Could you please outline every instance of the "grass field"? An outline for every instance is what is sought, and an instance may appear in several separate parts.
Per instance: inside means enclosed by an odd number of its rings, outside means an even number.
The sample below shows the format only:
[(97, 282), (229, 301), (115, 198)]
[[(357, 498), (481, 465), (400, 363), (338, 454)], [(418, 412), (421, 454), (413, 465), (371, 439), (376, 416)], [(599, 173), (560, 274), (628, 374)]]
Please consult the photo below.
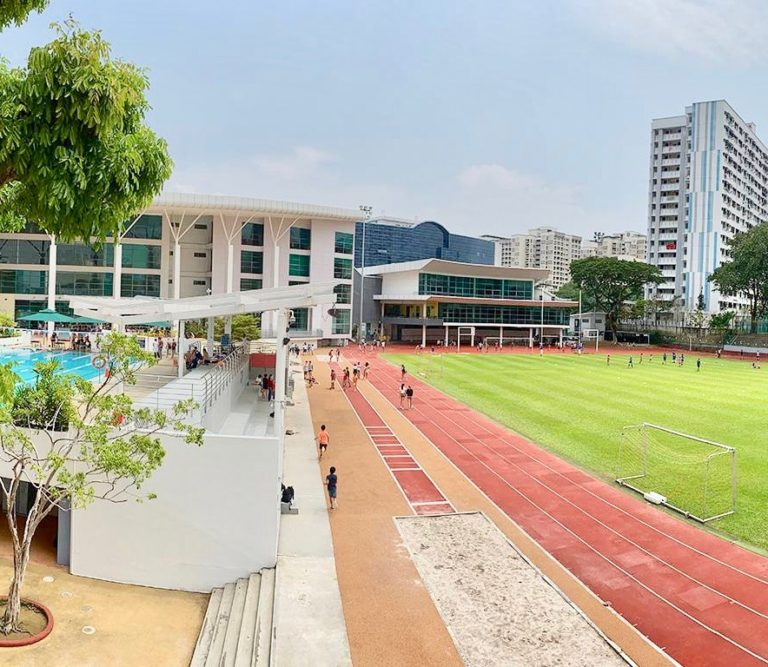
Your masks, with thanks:
[(650, 364), (646, 350), (643, 363), (638, 366), (639, 352), (633, 353), (635, 368), (627, 368), (627, 354), (611, 353), (611, 366), (606, 365), (606, 354), (565, 355), (511, 354), (452, 354), (440, 355), (386, 354), (384, 358), (397, 365), (404, 363), (411, 373), (568, 460), (607, 479), (613, 479), (622, 427), (648, 422), (732, 446), (737, 449), (737, 513), (707, 524), (763, 549), (768, 549), (768, 369), (753, 369), (750, 362), (703, 357), (701, 373), (695, 369), (696, 355), (687, 355), (684, 366), (664, 364), (658, 351)]

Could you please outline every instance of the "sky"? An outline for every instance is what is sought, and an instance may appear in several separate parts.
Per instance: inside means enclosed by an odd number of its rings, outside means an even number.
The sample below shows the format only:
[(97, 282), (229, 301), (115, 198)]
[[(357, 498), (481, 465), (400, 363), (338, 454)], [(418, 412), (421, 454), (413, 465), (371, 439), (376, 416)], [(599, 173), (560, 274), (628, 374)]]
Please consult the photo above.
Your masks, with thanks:
[(646, 230), (650, 122), (652, 118), (683, 114), (686, 105), (700, 100), (725, 99), (768, 141), (768, 89), (764, 83), (768, 53), (768, 4), (762, 0), (335, 0), (130, 0), (53, 0), (46, 12), (0, 34), (0, 54), (16, 66), (24, 63), (30, 48), (54, 38), (48, 24), (72, 14), (85, 28), (101, 29), (116, 56), (149, 70), (150, 126), (167, 140), (176, 167), (165, 189), (182, 192), (238, 195), (353, 208), (370, 204), (375, 214), (415, 220), (437, 220), (456, 233), (509, 235), (543, 224), (588, 237), (599, 231)]

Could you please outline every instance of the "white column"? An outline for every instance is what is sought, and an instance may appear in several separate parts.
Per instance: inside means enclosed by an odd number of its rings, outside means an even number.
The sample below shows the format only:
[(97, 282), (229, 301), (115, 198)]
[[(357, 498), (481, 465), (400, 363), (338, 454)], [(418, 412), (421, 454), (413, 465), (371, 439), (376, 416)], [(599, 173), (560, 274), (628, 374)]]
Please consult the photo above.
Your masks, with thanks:
[(559, 331), (559, 346), (561, 350), (562, 348), (563, 338), (563, 334), (562, 327)]
[(529, 348), (532, 349), (533, 347), (533, 328), (529, 328)]
[(174, 283), (174, 298), (180, 298), (180, 283), (181, 261), (181, 250), (179, 241), (177, 239), (174, 244), (174, 275), (173, 279)]
[(500, 327), (499, 334), (499, 348), (501, 349), (503, 341), (503, 327)]
[(279, 269), (280, 265), (279, 258), (279, 246), (277, 240), (273, 240), (273, 287), (279, 287)]
[(286, 393), (287, 357), (288, 349), (283, 341), (287, 334), (288, 322), (288, 313), (286, 309), (280, 309), (275, 313), (276, 353), (275, 378), (274, 423), (275, 433), (280, 443), (279, 450), (282, 458), (282, 444), (285, 430), (284, 425), (285, 399)]
[(234, 247), (232, 241), (229, 239), (227, 248), (226, 287), (227, 294), (233, 293), (234, 271)]
[(209, 355), (213, 355), (214, 337), (214, 326), (215, 318), (209, 317), (207, 320), (207, 347)]
[(185, 337), (185, 320), (180, 320), (178, 324), (178, 340), (177, 351), (178, 373), (178, 377), (181, 378), (184, 376), (185, 368), (185, 356), (186, 350), (184, 345)]
[(473, 327), (470, 328), (471, 334), (471, 347), (474, 348), (475, 346), (475, 328)]
[(232, 316), (227, 316), (225, 319), (225, 334), (226, 334), (231, 337), (230, 338), (230, 344), (232, 343), (231, 339), (232, 329)]
[(449, 329), (447, 325), (445, 327), (445, 336), (444, 345), (447, 347), (449, 343)]
[(114, 241), (114, 250), (113, 279), (113, 298), (121, 298), (122, 261), (122, 253), (123, 247), (119, 240)]
[(422, 309), (422, 316), (423, 320), (422, 329), (422, 344), (421, 342), (422, 347), (426, 347), (426, 327), (427, 309), (427, 305), (428, 304), (424, 303)]
[[(57, 266), (57, 247), (55, 237), (51, 236), (51, 242), (49, 250), (49, 267), (48, 276), (47, 307), (55, 311), (56, 301), (56, 288)], [(49, 337), (53, 333), (55, 326), (55, 322), (49, 322), (47, 328)]]

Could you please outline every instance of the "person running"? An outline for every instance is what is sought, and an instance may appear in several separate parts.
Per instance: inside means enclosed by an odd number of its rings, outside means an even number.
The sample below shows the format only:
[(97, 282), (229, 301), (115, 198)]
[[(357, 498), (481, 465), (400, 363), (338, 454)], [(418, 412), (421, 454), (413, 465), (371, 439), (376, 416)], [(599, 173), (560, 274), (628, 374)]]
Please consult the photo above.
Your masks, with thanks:
[(330, 374), (330, 389), (335, 391), (336, 373), (335, 369), (331, 369)]
[(407, 374), (406, 367), (403, 365), (401, 365), (401, 381), (404, 381)]
[(363, 379), (367, 380), (370, 368), (369, 362), (365, 362), (365, 364), (363, 370)]
[(662, 355), (662, 364), (665, 365), (667, 360), (667, 354), (665, 351)]
[(629, 368), (633, 368), (634, 364), (633, 363), (633, 357), (630, 355), (628, 359), (628, 362), (627, 367)]
[(412, 409), (413, 405), (413, 399), (414, 391), (413, 389), (409, 384), (406, 390), (406, 397), (409, 410), (410, 409)]
[(319, 449), (319, 459), (322, 459), (323, 455), (327, 450), (329, 443), (329, 434), (326, 429), (326, 425), (322, 424), (316, 438)]
[(639, 358), (639, 365), (642, 365), (643, 359), (643, 354), (641, 351)]
[(701, 359), (699, 358), (698, 357), (696, 362), (697, 372), (700, 372), (701, 368)]
[(326, 477), (326, 483), (328, 495), (329, 496), (330, 508), (332, 510), (338, 508), (337, 499), (337, 488), (338, 480), (335, 466), (331, 466), (328, 474)]
[(406, 396), (406, 392), (407, 392), (405, 384), (401, 384), (401, 386), (399, 390), (400, 404), (400, 408), (403, 409), (404, 407)]

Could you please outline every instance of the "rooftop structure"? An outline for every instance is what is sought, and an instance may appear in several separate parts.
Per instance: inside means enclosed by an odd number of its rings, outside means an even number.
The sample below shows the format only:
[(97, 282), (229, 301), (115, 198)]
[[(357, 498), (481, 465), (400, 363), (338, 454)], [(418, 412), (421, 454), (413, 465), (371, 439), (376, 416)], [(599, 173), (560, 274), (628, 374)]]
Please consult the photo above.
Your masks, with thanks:
[(582, 257), (613, 257), (626, 260), (645, 261), (646, 255), (647, 236), (633, 231), (627, 231), (614, 234), (605, 234), (599, 233), (595, 234), (592, 240), (586, 240), (582, 242)]

